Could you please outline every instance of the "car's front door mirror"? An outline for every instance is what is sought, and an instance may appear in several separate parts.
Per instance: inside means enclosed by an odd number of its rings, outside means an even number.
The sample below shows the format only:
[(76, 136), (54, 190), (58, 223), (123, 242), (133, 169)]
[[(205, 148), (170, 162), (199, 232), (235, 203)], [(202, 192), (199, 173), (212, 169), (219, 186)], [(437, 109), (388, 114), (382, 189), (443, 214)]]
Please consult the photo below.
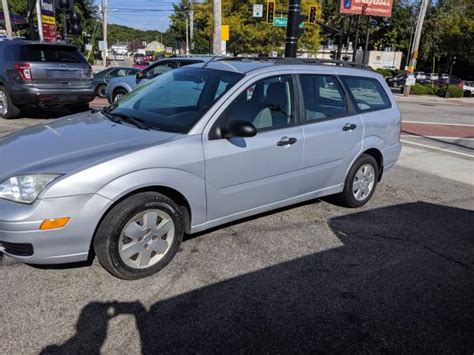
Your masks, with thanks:
[(240, 137), (254, 137), (257, 133), (256, 127), (251, 123), (246, 121), (240, 120), (233, 120), (228, 123), (226, 127), (221, 128), (223, 138)]
[(142, 80), (145, 76), (145, 73), (142, 71), (140, 71), (136, 73), (136, 80), (138, 81)]

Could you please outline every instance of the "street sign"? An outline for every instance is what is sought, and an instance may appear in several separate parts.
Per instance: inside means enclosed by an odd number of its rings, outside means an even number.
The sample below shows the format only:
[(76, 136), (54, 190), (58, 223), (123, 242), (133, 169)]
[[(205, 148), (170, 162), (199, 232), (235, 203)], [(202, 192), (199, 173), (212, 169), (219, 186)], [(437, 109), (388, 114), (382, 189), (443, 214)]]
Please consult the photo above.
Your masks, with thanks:
[(224, 41), (228, 41), (230, 38), (230, 32), (229, 25), (222, 25), (221, 28), (221, 40)]
[[(288, 19), (289, 18), (281, 17), (275, 17), (273, 23), (274, 27), (287, 27)], [(299, 28), (304, 28), (304, 22), (301, 22), (299, 26)]]
[(405, 85), (408, 86), (414, 86), (416, 82), (415, 76), (413, 75), (409, 75), (406, 80)]
[(263, 4), (254, 4), (253, 7), (253, 17), (256, 18), (262, 18), (263, 16)]
[(107, 42), (102, 41), (98, 41), (98, 49), (101, 51), (106, 50), (108, 46), (107, 47)]

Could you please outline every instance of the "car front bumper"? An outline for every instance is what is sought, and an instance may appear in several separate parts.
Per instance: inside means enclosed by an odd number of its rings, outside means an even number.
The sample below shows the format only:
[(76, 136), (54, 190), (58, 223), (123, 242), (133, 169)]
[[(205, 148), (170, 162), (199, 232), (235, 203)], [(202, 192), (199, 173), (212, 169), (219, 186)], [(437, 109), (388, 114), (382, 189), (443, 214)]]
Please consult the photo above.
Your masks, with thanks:
[[(37, 200), (33, 205), (20, 204), (0, 199), (0, 251), (20, 261), (33, 264), (58, 264), (84, 261), (88, 259), (93, 236), (103, 214), (111, 203), (109, 199), (96, 194)], [(48, 230), (40, 230), (41, 223), (45, 220), (69, 216), (70, 220), (66, 226), (60, 229)]]
[(10, 89), (10, 95), (13, 103), (18, 106), (31, 105), (58, 106), (70, 104), (87, 104), (95, 98), (95, 92), (93, 87), (68, 87), (51, 89), (53, 88), (40, 88), (32, 86), (31, 87), (25, 86), (21, 86), (16, 88), (14, 87)]

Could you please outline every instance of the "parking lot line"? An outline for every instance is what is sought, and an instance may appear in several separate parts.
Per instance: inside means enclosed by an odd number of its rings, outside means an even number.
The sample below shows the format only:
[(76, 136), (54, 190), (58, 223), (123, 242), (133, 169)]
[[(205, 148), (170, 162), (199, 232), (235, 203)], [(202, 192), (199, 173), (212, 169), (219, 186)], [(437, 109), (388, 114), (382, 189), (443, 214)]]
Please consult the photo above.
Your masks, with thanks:
[(434, 122), (418, 121), (406, 120), (402, 120), (402, 123), (422, 124), (429, 125), (438, 125), (455, 126), (459, 126), (474, 127), (474, 124), (464, 124), (452, 123)]

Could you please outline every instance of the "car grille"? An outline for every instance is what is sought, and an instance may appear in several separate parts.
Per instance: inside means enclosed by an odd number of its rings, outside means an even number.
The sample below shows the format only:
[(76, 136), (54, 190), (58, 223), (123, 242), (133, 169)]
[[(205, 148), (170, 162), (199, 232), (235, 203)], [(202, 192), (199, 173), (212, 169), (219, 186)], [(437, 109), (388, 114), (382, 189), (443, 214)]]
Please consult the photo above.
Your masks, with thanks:
[(6, 253), (19, 256), (29, 256), (33, 255), (33, 248), (32, 244), (22, 243), (13, 243), (0, 241), (0, 250), (2, 250), (3, 249)]

